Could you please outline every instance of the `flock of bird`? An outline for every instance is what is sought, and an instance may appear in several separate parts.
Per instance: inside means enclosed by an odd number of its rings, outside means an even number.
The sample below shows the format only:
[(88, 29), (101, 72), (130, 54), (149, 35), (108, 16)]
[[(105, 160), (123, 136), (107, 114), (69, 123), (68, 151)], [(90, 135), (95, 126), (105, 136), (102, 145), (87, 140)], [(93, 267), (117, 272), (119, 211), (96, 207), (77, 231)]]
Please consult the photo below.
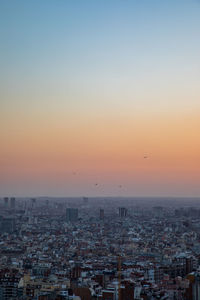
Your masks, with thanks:
[[(143, 159), (148, 159), (149, 158), (148, 155), (145, 154), (143, 157)], [(96, 187), (100, 186), (100, 184), (98, 183), (94, 183), (95, 188)], [(118, 185), (118, 188), (122, 189), (124, 187), (121, 185), (122, 184)], [(74, 177), (76, 174), (77, 176), (77, 172), (73, 172)]]

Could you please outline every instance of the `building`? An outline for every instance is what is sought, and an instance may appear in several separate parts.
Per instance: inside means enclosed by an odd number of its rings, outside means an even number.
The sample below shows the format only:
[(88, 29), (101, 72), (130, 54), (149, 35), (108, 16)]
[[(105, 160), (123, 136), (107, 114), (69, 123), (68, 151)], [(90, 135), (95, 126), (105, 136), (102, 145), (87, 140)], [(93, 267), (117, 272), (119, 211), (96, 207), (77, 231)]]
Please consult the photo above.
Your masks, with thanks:
[(199, 300), (200, 298), (200, 274), (198, 273), (196, 273), (195, 276), (195, 280), (192, 286), (192, 300)]
[(119, 217), (122, 218), (127, 216), (127, 209), (124, 207), (119, 207)]
[(100, 220), (103, 220), (104, 218), (104, 209), (100, 209), (100, 213), (99, 211), (100, 215)]
[(31, 200), (31, 208), (34, 209), (35, 209), (36, 204), (36, 200), (37, 199), (33, 198)]
[(5, 269), (1, 269), (0, 272), (0, 298), (1, 300), (18, 299), (23, 295), (23, 292), (22, 287), (21, 289), (19, 285), (20, 279), (20, 275), (19, 275), (17, 270), (13, 269), (14, 270)]
[(78, 209), (76, 208), (67, 208), (66, 211), (66, 221), (69, 222), (76, 222), (78, 219)]
[(162, 218), (164, 213), (164, 210), (162, 206), (156, 206), (152, 208), (154, 209), (153, 210), (155, 217), (160, 218)]
[(10, 198), (10, 207), (11, 209), (15, 209), (16, 203), (16, 201), (14, 197)]
[(8, 203), (9, 199), (8, 197), (4, 197), (4, 206), (7, 210), (8, 207)]
[(11, 233), (15, 231), (15, 220), (14, 218), (10, 218), (6, 217), (5, 219), (5, 217), (1, 217), (0, 220), (0, 229), (1, 233)]

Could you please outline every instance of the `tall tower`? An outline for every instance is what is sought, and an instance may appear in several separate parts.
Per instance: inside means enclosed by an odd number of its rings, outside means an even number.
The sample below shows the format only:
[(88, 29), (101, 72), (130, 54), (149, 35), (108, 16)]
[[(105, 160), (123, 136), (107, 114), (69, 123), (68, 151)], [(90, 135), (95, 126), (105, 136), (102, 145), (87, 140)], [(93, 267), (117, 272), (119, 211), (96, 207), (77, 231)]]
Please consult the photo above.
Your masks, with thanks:
[(67, 208), (66, 211), (66, 221), (69, 222), (76, 222), (78, 219), (78, 208)]
[(33, 198), (31, 200), (31, 208), (34, 209), (36, 205), (36, 200), (37, 199)]
[(100, 209), (99, 214), (100, 212), (100, 220), (103, 220), (104, 218), (104, 209)]
[(126, 217), (127, 215), (127, 209), (124, 207), (119, 207), (119, 217), (122, 218)]
[(8, 197), (4, 197), (4, 206), (7, 210), (8, 206), (8, 202), (9, 198)]

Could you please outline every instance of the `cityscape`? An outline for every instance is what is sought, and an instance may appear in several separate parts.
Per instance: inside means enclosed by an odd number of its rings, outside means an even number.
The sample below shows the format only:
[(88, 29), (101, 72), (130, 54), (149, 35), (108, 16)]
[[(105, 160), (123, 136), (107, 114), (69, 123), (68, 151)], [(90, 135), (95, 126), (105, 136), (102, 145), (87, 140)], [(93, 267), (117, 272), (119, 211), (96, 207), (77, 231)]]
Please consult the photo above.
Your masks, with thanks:
[(179, 300), (200, 299), (200, 199), (176, 198), (89, 198), (85, 197), (81, 198), (13, 198), (4, 197), (0, 203), (1, 207), (0, 228), (1, 232), (0, 253), (0, 299), (35, 299), (106, 300), (131, 300), (160, 299)]

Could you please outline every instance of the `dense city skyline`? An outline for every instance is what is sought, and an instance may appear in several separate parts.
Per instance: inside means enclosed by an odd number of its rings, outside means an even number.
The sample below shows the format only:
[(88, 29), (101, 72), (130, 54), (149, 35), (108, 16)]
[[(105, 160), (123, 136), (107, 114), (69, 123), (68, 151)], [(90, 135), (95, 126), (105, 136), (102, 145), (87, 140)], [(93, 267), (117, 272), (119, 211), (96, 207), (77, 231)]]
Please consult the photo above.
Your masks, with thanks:
[(200, 196), (200, 140), (199, 136), (200, 122), (200, 93), (199, 78), (200, 62), (199, 58), (200, 48), (200, 2), (195, 0), (152, 1), (86, 1), (0, 1), (1, 43), (0, 70), (0, 141), (0, 196), (13, 196), (43, 195), (54, 196), (183, 196), (187, 197)]

